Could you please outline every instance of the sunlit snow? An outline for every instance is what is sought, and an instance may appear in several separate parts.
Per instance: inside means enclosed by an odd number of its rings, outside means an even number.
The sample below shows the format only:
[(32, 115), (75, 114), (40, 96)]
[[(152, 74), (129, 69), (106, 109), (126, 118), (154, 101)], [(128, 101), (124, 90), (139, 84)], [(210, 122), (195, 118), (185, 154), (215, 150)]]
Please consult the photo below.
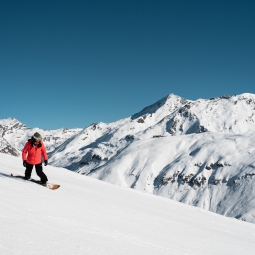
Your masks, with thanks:
[[(197, 207), (193, 207), (167, 199), (134, 190), (116, 186), (88, 177), (76, 174), (65, 169), (48, 166), (44, 168), (51, 182), (59, 183), (61, 187), (57, 190), (53, 191), (37, 184), (9, 177), (10, 173), (14, 172), (22, 174), (24, 170), (21, 159), (0, 153), (0, 251), (0, 255), (55, 254), (67, 255), (72, 254), (77, 255), (81, 254), (100, 255), (110, 254), (119, 255), (142, 254), (147, 255), (152, 254), (193, 254), (198, 255), (210, 254), (225, 255), (254, 254), (255, 245), (254, 241), (255, 233), (255, 225), (218, 215)], [(38, 178), (34, 173), (33, 177)]]
[(42, 132), (50, 157), (49, 161), (51, 165), (61, 167), (114, 184), (161, 196), (206, 209), (227, 216), (255, 223), (255, 192), (254, 188), (255, 172), (255, 95), (246, 93), (241, 95), (225, 96), (209, 99), (187, 100), (178, 96), (171, 94), (131, 116), (112, 123), (95, 123), (84, 129), (75, 129), (71, 130), (63, 129), (49, 131), (38, 129), (31, 130), (15, 119), (0, 120), (0, 130), (5, 141), (3, 148), (4, 153), (8, 143), (8, 151), (12, 152), (11, 146), (19, 150), (35, 130)]

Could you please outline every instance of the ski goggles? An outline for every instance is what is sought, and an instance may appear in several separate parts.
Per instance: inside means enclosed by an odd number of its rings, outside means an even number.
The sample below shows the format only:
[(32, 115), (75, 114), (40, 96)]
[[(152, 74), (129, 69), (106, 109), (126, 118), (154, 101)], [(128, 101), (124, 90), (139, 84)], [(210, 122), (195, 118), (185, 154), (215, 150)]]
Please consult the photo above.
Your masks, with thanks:
[(37, 141), (41, 141), (42, 139), (41, 135), (40, 137), (33, 136), (33, 138)]

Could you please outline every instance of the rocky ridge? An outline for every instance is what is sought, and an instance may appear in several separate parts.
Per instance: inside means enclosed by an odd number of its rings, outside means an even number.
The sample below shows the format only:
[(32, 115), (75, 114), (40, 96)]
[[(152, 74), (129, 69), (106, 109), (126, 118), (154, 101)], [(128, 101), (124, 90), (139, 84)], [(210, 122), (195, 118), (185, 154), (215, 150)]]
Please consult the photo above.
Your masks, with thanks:
[(36, 132), (38, 132), (42, 135), (47, 151), (52, 151), (61, 144), (69, 138), (74, 135), (75, 135), (83, 129), (68, 129), (64, 128), (56, 130), (46, 130), (38, 128), (34, 128), (32, 129), (28, 127), (16, 119), (14, 118), (10, 118), (6, 119), (0, 120), (0, 138), (4, 138), (9, 144), (17, 150), (17, 153), (11, 154), (15, 156), (20, 155), (21, 150), (23, 149), (24, 145), (29, 138)]
[(19, 151), (18, 151), (7, 142), (4, 138), (0, 137), (0, 153), (2, 153), (18, 157), (20, 155)]

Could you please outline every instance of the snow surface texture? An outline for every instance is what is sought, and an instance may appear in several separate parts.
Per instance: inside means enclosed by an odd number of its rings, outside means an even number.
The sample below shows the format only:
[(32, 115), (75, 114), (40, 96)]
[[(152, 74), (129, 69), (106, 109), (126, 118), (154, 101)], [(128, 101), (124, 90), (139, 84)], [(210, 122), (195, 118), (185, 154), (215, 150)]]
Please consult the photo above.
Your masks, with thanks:
[[(255, 225), (212, 213), (200, 208), (190, 206), (167, 199), (137, 191), (112, 185), (86, 176), (79, 175), (67, 170), (50, 166), (45, 167), (44, 170), (51, 182), (59, 183), (61, 187), (57, 190), (53, 191), (33, 183), (9, 177), (12, 171), (21, 174), (25, 172), (20, 159), (4, 154), (0, 154), (0, 202), (1, 206), (0, 215), (0, 255), (55, 254), (67, 255), (71, 254), (108, 255), (106, 254), (122, 255), (139, 254), (143, 255), (156, 254), (200, 255), (208, 254), (227, 255), (254, 254), (255, 245), (254, 241), (255, 233)], [(33, 178), (39, 178), (33, 173)]]
[(255, 192), (254, 188), (255, 166), (255, 96), (251, 94), (244, 94), (230, 97), (226, 96), (209, 100), (200, 99), (196, 101), (190, 101), (171, 94), (151, 106), (147, 107), (139, 113), (125, 119), (110, 124), (98, 123), (87, 128), (64, 143), (52, 153), (51, 160), (52, 165), (60, 166), (118, 185), (148, 192), (166, 197), (228, 216), (255, 223)]
[[(70, 137), (50, 153), (50, 164), (65, 168), (115, 184), (166, 197), (228, 216), (255, 223), (255, 192), (254, 188), (255, 170), (255, 94), (246, 94), (208, 99), (201, 99), (193, 102), (171, 94), (154, 104), (145, 108), (140, 112), (130, 117), (109, 124), (101, 123), (93, 124)], [(12, 138), (5, 136), (7, 141), (16, 148)]]

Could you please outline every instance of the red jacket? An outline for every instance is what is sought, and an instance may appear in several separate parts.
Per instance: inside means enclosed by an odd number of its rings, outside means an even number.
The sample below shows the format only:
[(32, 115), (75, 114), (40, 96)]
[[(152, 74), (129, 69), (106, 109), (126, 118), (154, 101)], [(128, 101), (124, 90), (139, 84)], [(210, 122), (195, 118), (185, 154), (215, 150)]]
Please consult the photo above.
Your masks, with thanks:
[(26, 160), (27, 162), (28, 163), (33, 165), (42, 163), (42, 154), (44, 158), (44, 160), (48, 160), (48, 158), (45, 147), (42, 141), (41, 140), (37, 146), (35, 146), (33, 145), (31, 140), (28, 140), (24, 147), (23, 151), (22, 152), (22, 157), (23, 161)]

